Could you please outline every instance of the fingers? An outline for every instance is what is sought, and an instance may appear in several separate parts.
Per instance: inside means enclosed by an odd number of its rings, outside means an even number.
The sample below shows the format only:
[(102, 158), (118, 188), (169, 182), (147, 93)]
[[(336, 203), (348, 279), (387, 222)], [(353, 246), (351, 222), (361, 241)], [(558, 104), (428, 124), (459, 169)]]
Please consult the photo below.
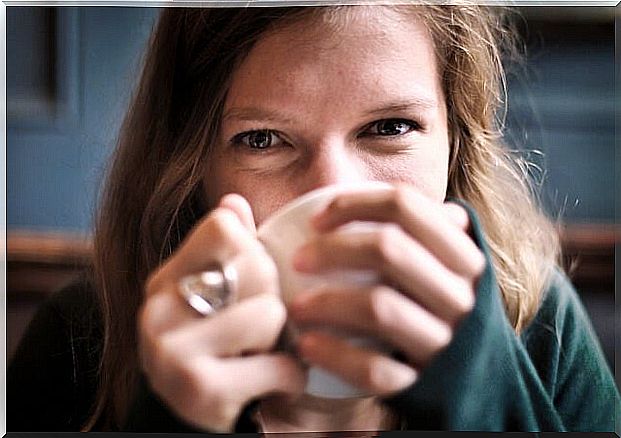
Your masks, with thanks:
[(305, 372), (294, 359), (283, 354), (271, 354), (223, 360), (214, 360), (208, 357), (198, 357), (193, 360), (180, 361), (175, 357), (165, 364), (165, 369), (178, 371), (176, 375), (172, 373), (157, 373), (151, 380), (152, 387), (178, 416), (198, 428), (216, 432), (232, 432), (236, 421), (242, 408), (253, 399), (272, 394), (296, 396), (303, 392), (306, 382)]
[[(196, 311), (190, 307), (180, 295), (176, 293), (156, 293), (151, 296), (145, 301), (140, 309), (138, 316), (139, 327), (140, 331), (146, 331), (150, 337), (155, 337), (164, 332), (184, 324), (188, 323), (196, 318)], [(172, 288), (177, 286), (170, 286)]]
[[(223, 309), (209, 318), (192, 318), (177, 325), (170, 324), (170, 319), (163, 318), (160, 312), (166, 303), (165, 299), (175, 295), (159, 293), (148, 299), (140, 315), (139, 346), (142, 368), (153, 389), (179, 416), (195, 426), (213, 431), (230, 432), (241, 409), (252, 399), (269, 394), (298, 395), (305, 388), (305, 372), (297, 360), (286, 354), (266, 354), (276, 343), (286, 319), (286, 311), (280, 299), (275, 294), (261, 294), (248, 298)], [(183, 306), (175, 318), (182, 319)], [(162, 331), (162, 320), (167, 328)]]
[(231, 258), (254, 245), (258, 245), (246, 229), (235, 212), (226, 208), (217, 208), (196, 225), (172, 256), (148, 279), (145, 290), (148, 296), (161, 290), (165, 284), (174, 283), (183, 276), (209, 269), (222, 264)]
[[(241, 358), (232, 358), (224, 361), (225, 366), (228, 366), (231, 372), (227, 374), (233, 390), (237, 390), (244, 403), (262, 396), (277, 394), (293, 396), (301, 395), (304, 391), (307, 377), (306, 372), (300, 365), (298, 360), (284, 353), (257, 355)], [(261, 374), (259, 379), (256, 373), (260, 370)]]
[[(237, 278), (235, 282), (235, 292), (234, 301), (241, 301), (258, 294), (270, 294), (277, 297), (279, 289), (276, 268), (273, 262), (264, 252), (263, 248), (257, 246), (251, 248), (235, 257), (227, 263), (237, 274)], [(180, 325), (192, 322), (199, 316), (178, 293), (178, 282), (181, 275), (168, 271), (169, 278), (157, 289), (152, 285), (154, 292), (149, 293), (149, 298), (142, 306), (148, 308), (150, 314), (154, 315), (151, 321), (158, 333)]]
[(373, 232), (357, 233), (344, 233), (334, 232), (321, 235), (299, 250), (294, 261), (295, 268), (306, 273), (316, 273), (333, 269), (370, 269), (380, 273), (387, 284), (398, 285), (401, 290), (436, 315), (453, 324), (460, 320), (474, 306), (474, 293), (472, 284), (453, 272), (435, 258), (426, 248), (406, 234), (397, 226), (387, 225)]
[(398, 225), (408, 234), (418, 241), (452, 270), (468, 277), (474, 277), (480, 273), (485, 263), (484, 258), (476, 246), (464, 231), (468, 228), (468, 217), (466, 212), (460, 213), (461, 208), (455, 204), (443, 208), (408, 186), (397, 186), (393, 190), (367, 193), (363, 192), (353, 192), (340, 195), (330, 203), (328, 207), (312, 220), (318, 231), (327, 232), (352, 221), (392, 222)]
[[(416, 379), (416, 369), (423, 369), (441, 351), (447, 347), (453, 337), (453, 329), (475, 305), (474, 287), (485, 266), (485, 258), (468, 234), (470, 223), (467, 211), (457, 204), (433, 202), (409, 187), (400, 186), (388, 191), (347, 193), (337, 196), (329, 206), (312, 219), (319, 234), (296, 252), (293, 266), (302, 273), (318, 274), (336, 270), (370, 270), (380, 275), (382, 285), (370, 288), (326, 289), (299, 295), (290, 306), (290, 317), (302, 328), (308, 330), (312, 327), (329, 327), (345, 332), (363, 334), (387, 343), (405, 355), (410, 366), (393, 360), (376, 351), (369, 351), (349, 344), (342, 339), (323, 333), (303, 333), (299, 340), (299, 349), (307, 362), (327, 369), (356, 385), (380, 394), (391, 389), (402, 389)], [(375, 223), (372, 227), (338, 229), (343, 225), (359, 221)]]
[(450, 220), (461, 230), (468, 232), (470, 227), (470, 220), (467, 211), (461, 206), (455, 203), (451, 202), (447, 202), (442, 205), (444, 211), (447, 215)]
[(233, 193), (221, 197), (218, 207), (227, 208), (234, 212), (238, 217), (241, 222), (251, 234), (256, 234), (256, 226), (251, 208), (247, 200), (240, 195)]
[(264, 247), (258, 242), (250, 207), (243, 197), (231, 193), (222, 199), (219, 207), (214, 210), (195, 227), (169, 260), (149, 278), (145, 289), (148, 296), (163, 290), (172, 291), (176, 289), (177, 283), (183, 276), (221, 266), (232, 266), (237, 274), (239, 299), (261, 292), (278, 293), (278, 285), (276, 268), (271, 258), (266, 253)]
[(155, 347), (161, 349), (174, 348), (176, 353), (184, 357), (190, 357), (198, 355), (206, 355), (223, 358), (269, 351), (273, 348), (286, 321), (287, 314), (283, 303), (276, 296), (268, 294), (261, 294), (242, 301), (236, 305), (225, 308), (207, 319), (203, 318), (195, 319), (163, 334), (157, 341), (162, 344)]
[(411, 367), (388, 357), (376, 351), (363, 349), (350, 345), (347, 341), (319, 332), (306, 332), (300, 336), (298, 344), (298, 352), (305, 361), (319, 366), (341, 377), (349, 383), (370, 393), (382, 396), (389, 396), (413, 384), (417, 377), (417, 372)]
[[(278, 293), (278, 277), (274, 263), (257, 239), (251, 210), (247, 202), (238, 195), (227, 195), (221, 201), (218, 207), (196, 225), (172, 256), (150, 276), (146, 284), (145, 299), (138, 316), (138, 346), (142, 369), (155, 392), (182, 418), (192, 425), (209, 430), (227, 432), (231, 431), (242, 408), (252, 398), (271, 393), (298, 394), (305, 387), (305, 372), (294, 359), (283, 354), (275, 355), (265, 353), (273, 348), (286, 321), (286, 312)], [(179, 281), (183, 276), (225, 266), (236, 272), (234, 302), (208, 318), (199, 317), (178, 293)]]
[(301, 294), (294, 299), (289, 308), (291, 317), (299, 327), (310, 326), (327, 326), (367, 335), (386, 342), (405, 354), (411, 362), (420, 367), (426, 366), (430, 360), (448, 345), (452, 337), (452, 331), (450, 326), (427, 311), (415, 302), (396, 291), (384, 286), (355, 290), (344, 290), (327, 289)]
[[(224, 309), (211, 317), (195, 319), (172, 330), (155, 335), (152, 331), (151, 317), (149, 303), (141, 316), (140, 346), (142, 367), (152, 387), (175, 412), (189, 423), (213, 431), (230, 432), (240, 411), (251, 399), (269, 394), (297, 395), (303, 391), (306, 383), (305, 371), (293, 357), (283, 354), (264, 354), (273, 347), (286, 320), (286, 313), (282, 302), (274, 295), (262, 294), (247, 299)], [(149, 302), (153, 302), (168, 294), (156, 294)]]

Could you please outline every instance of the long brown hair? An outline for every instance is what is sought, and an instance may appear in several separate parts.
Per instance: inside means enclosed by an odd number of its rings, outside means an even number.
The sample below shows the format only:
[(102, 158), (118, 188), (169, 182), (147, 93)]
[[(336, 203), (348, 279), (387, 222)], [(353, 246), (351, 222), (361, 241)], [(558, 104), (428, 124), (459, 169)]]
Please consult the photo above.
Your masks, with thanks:
[[(122, 127), (118, 146), (112, 161), (96, 224), (95, 241), (95, 282), (100, 302), (104, 332), (99, 391), (90, 421), (83, 428), (112, 430), (121, 428), (136, 386), (139, 370), (136, 348), (136, 315), (142, 299), (143, 287), (148, 274), (172, 253), (198, 219), (210, 209), (202, 196), (201, 185), (211, 146), (217, 137), (221, 114), (231, 74), (261, 35), (274, 28), (304, 19), (316, 19), (326, 26), (336, 26), (348, 6), (308, 8), (230, 8), (196, 9), (175, 8), (164, 10), (150, 41), (141, 79)], [(497, 114), (503, 103), (502, 41), (510, 34), (500, 11), (473, 5), (445, 6), (395, 6), (407, 14), (414, 14), (425, 23), (434, 41), (447, 102), (452, 153), (449, 174), (449, 194), (470, 202), (479, 214), (487, 234), (508, 315), (517, 332), (534, 314), (558, 250), (554, 229), (534, 202), (523, 164), (503, 147)]]

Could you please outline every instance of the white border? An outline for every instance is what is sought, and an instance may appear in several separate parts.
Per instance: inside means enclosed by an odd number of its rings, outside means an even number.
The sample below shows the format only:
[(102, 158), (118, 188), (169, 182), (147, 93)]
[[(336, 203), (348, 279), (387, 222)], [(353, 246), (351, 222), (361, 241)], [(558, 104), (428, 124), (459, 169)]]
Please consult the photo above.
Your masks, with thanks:
[[(0, 436), (6, 435), (6, 258), (6, 163), (7, 142), (6, 105), (6, 6), (101, 6), (144, 7), (232, 7), (307, 6), (317, 6), (337, 4), (346, 5), (354, 5), (378, 3), (383, 4), (411, 4), (417, 1), (397, 0), (390, 1), (356, 0), (177, 0), (101, 0), (97, 1), (79, 0), (45, 1), (9, 0), (0, 0), (0, 206), (0, 286), (0, 313), (2, 320), (0, 327), (0, 358), (2, 369), (0, 376)], [(511, 1), (495, 0), (484, 0), (476, 3), (484, 5), (497, 6), (599, 6), (615, 7), (616, 32), (621, 28), (616, 20), (621, 20), (621, 0), (515, 0)], [(617, 214), (616, 225), (621, 221), (621, 177), (617, 176)], [(621, 351), (615, 349), (616, 362), (614, 372), (617, 382), (621, 382)], [(616, 317), (621, 319), (621, 304), (616, 300)], [(617, 158), (621, 159), (621, 142), (617, 137)], [(621, 333), (615, 332), (617, 346), (621, 346)], [(615, 86), (620, 87), (621, 75), (617, 72)], [(455, 2), (436, 0), (440, 4), (451, 4)], [(616, 267), (621, 268), (621, 259), (617, 259)], [(615, 64), (621, 62), (615, 58)], [(615, 286), (618, 282), (615, 275)], [(619, 112), (616, 116), (618, 124)], [(616, 35), (616, 42), (620, 37)], [(615, 298), (617, 293), (615, 288)]]

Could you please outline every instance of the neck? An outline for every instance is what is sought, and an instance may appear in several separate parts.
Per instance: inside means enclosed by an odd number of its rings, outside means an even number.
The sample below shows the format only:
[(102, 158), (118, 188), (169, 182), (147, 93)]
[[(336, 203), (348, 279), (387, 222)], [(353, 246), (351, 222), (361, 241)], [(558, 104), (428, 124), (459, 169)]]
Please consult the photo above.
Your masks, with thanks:
[(263, 400), (260, 404), (255, 418), (264, 432), (316, 432), (339, 431), (369, 431), (386, 430), (394, 428), (396, 422), (393, 414), (374, 397), (347, 399), (324, 399), (305, 394), (294, 401), (274, 397)]

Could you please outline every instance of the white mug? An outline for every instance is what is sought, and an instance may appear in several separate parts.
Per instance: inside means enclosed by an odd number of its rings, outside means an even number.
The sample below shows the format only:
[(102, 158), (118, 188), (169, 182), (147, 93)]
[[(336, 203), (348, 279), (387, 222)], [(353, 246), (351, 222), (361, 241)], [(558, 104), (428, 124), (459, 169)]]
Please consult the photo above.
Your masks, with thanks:
[[(329, 285), (335, 287), (343, 287), (352, 286), (357, 287), (377, 284), (378, 280), (377, 274), (371, 271), (351, 270), (341, 270), (319, 275), (304, 274), (296, 271), (292, 263), (294, 252), (317, 234), (309, 222), (311, 217), (329, 204), (338, 194), (357, 191), (387, 191), (392, 187), (387, 183), (369, 182), (357, 185), (337, 185), (327, 186), (310, 192), (290, 202), (270, 216), (259, 226), (258, 237), (274, 260), (278, 270), (282, 298), (286, 306), (300, 292)], [(308, 371), (308, 380), (305, 392), (315, 396), (327, 398), (347, 398), (364, 396), (365, 392), (351, 385), (325, 370), (311, 366)], [(351, 233), (367, 232), (379, 225), (369, 222), (353, 222), (340, 228), (338, 232)], [(384, 351), (390, 351), (373, 339), (348, 336), (347, 341), (355, 345), (371, 347)], [(285, 335), (295, 339), (298, 329), (288, 322)]]

